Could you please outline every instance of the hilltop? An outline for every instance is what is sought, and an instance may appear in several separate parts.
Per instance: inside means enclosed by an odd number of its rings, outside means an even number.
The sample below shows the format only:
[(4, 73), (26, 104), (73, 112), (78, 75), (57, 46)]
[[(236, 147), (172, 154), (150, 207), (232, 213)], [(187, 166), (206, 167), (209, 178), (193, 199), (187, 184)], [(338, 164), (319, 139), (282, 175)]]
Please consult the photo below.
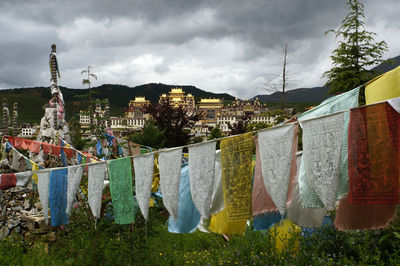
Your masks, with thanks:
[[(118, 116), (123, 115), (124, 111), (128, 106), (129, 101), (134, 99), (137, 96), (144, 96), (153, 103), (158, 102), (159, 96), (164, 93), (168, 93), (173, 87), (181, 87), (187, 93), (191, 93), (197, 101), (201, 98), (220, 98), (227, 102), (232, 101), (236, 98), (226, 93), (213, 93), (202, 90), (194, 86), (184, 85), (169, 85), (158, 83), (151, 83), (133, 87), (115, 84), (104, 84), (100, 86), (92, 88), (92, 99), (109, 99), (112, 116)], [(20, 122), (34, 122), (39, 123), (43, 113), (43, 106), (50, 101), (51, 96), (49, 87), (32, 87), (30, 88), (20, 88), (0, 90), (0, 101), (2, 102), (4, 98), (7, 98), (9, 109), (12, 110), (12, 106), (14, 102), (18, 102), (19, 118)], [(76, 89), (60, 87), (66, 104), (66, 117), (67, 121), (74, 115), (78, 114), (80, 110), (86, 110), (89, 103), (89, 89)]]

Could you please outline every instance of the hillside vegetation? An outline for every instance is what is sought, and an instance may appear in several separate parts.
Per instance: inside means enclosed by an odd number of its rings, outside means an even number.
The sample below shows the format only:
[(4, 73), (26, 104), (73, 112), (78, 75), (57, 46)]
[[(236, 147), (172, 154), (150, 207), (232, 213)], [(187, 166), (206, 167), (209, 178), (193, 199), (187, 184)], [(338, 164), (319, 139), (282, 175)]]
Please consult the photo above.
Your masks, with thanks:
[[(174, 87), (181, 87), (187, 93), (191, 93), (197, 101), (201, 98), (221, 98), (228, 102), (236, 99), (232, 96), (225, 93), (218, 94), (204, 91), (193, 86), (170, 85), (160, 84), (148, 84), (135, 87), (130, 87), (121, 85), (105, 84), (100, 86), (92, 88), (92, 98), (100, 100), (109, 99), (112, 116), (118, 116), (123, 115), (124, 111), (128, 106), (129, 101), (134, 99), (137, 96), (144, 96), (153, 103), (158, 102), (160, 94), (169, 92)], [(11, 112), (13, 102), (18, 102), (19, 118), (19, 122), (24, 122), (39, 123), (43, 113), (43, 106), (48, 103), (51, 97), (50, 90), (48, 87), (34, 87), (30, 88), (23, 88), (4, 90), (0, 90), (0, 101), (7, 97), (8, 106)], [(66, 106), (66, 117), (67, 121), (74, 115), (78, 114), (80, 110), (86, 110), (89, 104), (89, 89), (73, 89), (60, 87), (63, 95)]]

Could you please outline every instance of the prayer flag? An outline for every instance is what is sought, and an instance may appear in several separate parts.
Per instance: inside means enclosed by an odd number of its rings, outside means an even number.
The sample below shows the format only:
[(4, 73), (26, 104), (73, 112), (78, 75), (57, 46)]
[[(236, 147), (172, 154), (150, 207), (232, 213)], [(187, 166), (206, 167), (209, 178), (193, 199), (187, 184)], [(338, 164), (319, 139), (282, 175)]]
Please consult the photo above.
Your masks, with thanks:
[(216, 142), (214, 141), (212, 142), (208, 142), (194, 146), (189, 147), (189, 171), (191, 199), (192, 199), (195, 205), (202, 216), (203, 217), (210, 217), (210, 212), (214, 180), (215, 160), (215, 156)]
[(34, 153), (39, 153), (40, 149), (41, 143), (36, 141), (32, 141), (29, 147), (29, 150)]
[[(339, 95), (328, 98), (319, 105), (299, 115), (297, 120), (302, 121), (308, 119), (331, 114), (338, 112), (345, 111), (344, 116), (343, 133), (341, 153), (340, 172), (337, 188), (337, 199), (341, 198), (348, 193), (348, 182), (349, 178), (348, 173), (348, 129), (350, 118), (350, 114), (347, 110), (358, 107), (358, 101), (361, 86)], [(311, 207), (304, 198), (302, 194), (304, 187), (301, 180), (306, 180), (306, 178), (303, 164), (300, 168), (299, 177), (300, 193), (303, 206), (307, 206)], [(307, 192), (307, 196), (311, 203), (314, 202), (314, 207), (322, 207), (322, 205), (317, 204), (318, 197), (312, 189), (308, 186)]]
[(378, 102), (387, 100), (391, 98), (400, 97), (400, 67), (398, 67), (381, 75), (377, 77), (371, 81), (366, 85), (365, 92), (365, 96), (366, 104), (376, 103)]
[(40, 172), (37, 173), (38, 181), (38, 190), (41, 203), (42, 207), (42, 211), (45, 219), (46, 224), (48, 224), (48, 214), (49, 194), (50, 172), (50, 170), (46, 171)]
[(234, 137), (228, 138), (221, 140), (221, 159), (222, 175), (223, 191), (226, 214), (229, 222), (246, 220), (251, 217), (251, 196), (252, 174), (252, 165), (253, 141), (252, 133), (247, 133)]
[(223, 193), (222, 178), (221, 157), (221, 155), (220, 150), (217, 150), (215, 154), (215, 173), (214, 180), (212, 197), (212, 201), (210, 209), (210, 213), (214, 214), (218, 213), (224, 209), (224, 202)]
[(399, 158), (399, 134), (400, 114), (395, 111), (387, 102), (358, 108), (352, 110), (350, 116), (349, 139), (349, 175), (350, 179), (349, 201), (353, 204), (397, 204), (399, 201), (399, 169), (400, 165)]
[(32, 176), (32, 172), (22, 172), (18, 173), (15, 173), (16, 181), (16, 186), (19, 186), (26, 187), (30, 180), (31, 180)]
[(163, 202), (165, 206), (174, 219), (178, 219), (178, 204), (179, 192), (180, 176), (180, 172), (182, 161), (182, 148), (177, 148), (175, 149), (168, 150), (159, 153), (159, 162), (160, 182), (161, 190), (162, 194)]
[(348, 230), (358, 230), (377, 229), (386, 227), (395, 214), (396, 208), (396, 204), (352, 204), (349, 200), (347, 196), (340, 200), (337, 211), (336, 212), (334, 224), (337, 229), (341, 231)]
[[(326, 212), (325, 208), (303, 208), (299, 194), (298, 175), (299, 177), (299, 170), (294, 178), (295, 182), (293, 187), (292, 198), (288, 204), (287, 209), (287, 217), (297, 225), (303, 227), (313, 228), (317, 227), (321, 227)], [(296, 164), (299, 169), (302, 156), (302, 152), (296, 155)]]
[(68, 181), (67, 198), (67, 202), (66, 213), (69, 215), (71, 211), (72, 207), (73, 204), (76, 198), (76, 193), (79, 187), (81, 180), (81, 179), (83, 172), (83, 167), (79, 165), (75, 165), (77, 166), (72, 166), (68, 167)]
[(265, 130), (258, 133), (258, 139), (260, 150), (262, 177), (263, 175), (264, 184), (268, 193), (275, 205), (282, 215), (285, 213), (292, 163), (294, 163), (295, 154), (297, 146), (294, 142), (297, 140), (297, 124), (291, 124)]
[(101, 205), (102, 193), (104, 185), (104, 181), (106, 173), (106, 162), (99, 163), (93, 164), (88, 165), (88, 199), (89, 205), (95, 218), (100, 218)]
[(49, 194), (49, 202), (51, 214), (51, 225), (56, 226), (66, 224), (68, 224), (68, 216), (66, 212), (67, 202), (67, 196), (68, 182), (67, 177), (68, 173), (68, 169), (61, 169), (57, 170), (53, 170), (50, 175)]
[(144, 217), (146, 221), (148, 220), (149, 210), (149, 204), (151, 195), (151, 191), (153, 179), (154, 165), (154, 154), (147, 154), (142, 156), (136, 157), (133, 158), (134, 162), (135, 180), (136, 198), (139, 206)]
[(252, 196), (252, 212), (254, 216), (266, 213), (267, 212), (274, 212), (278, 210), (275, 205), (273, 201), (266, 190), (261, 170), (261, 162), (260, 153), (259, 149), (258, 136), (254, 137), (256, 148), (256, 163), (254, 173), (253, 183)]
[(131, 162), (129, 157), (119, 158), (120, 159), (110, 160), (108, 163), (110, 186), (110, 190), (112, 199), (115, 221), (115, 223), (120, 224), (131, 224), (134, 220), (134, 205), (133, 200), (132, 179), (132, 175)]
[(13, 187), (15, 187), (17, 183), (16, 177), (14, 173), (9, 173), (11, 174), (1, 174), (0, 177), (0, 189), (3, 190)]
[(312, 189), (315, 191), (327, 210), (332, 210), (335, 208), (338, 180), (340, 172), (340, 159), (343, 134), (343, 127), (344, 117), (343, 112), (331, 115), (309, 120), (302, 121), (303, 131), (303, 151), (305, 171), (307, 179)]
[[(191, 192), (191, 179), (189, 178), (190, 172), (188, 164), (182, 165), (180, 180), (179, 194), (178, 207), (178, 219), (174, 220), (170, 215), (168, 222), (168, 231), (174, 233), (190, 233), (194, 231), (197, 227), (200, 221), (201, 216), (192, 199)], [(214, 153), (215, 155), (215, 148)]]

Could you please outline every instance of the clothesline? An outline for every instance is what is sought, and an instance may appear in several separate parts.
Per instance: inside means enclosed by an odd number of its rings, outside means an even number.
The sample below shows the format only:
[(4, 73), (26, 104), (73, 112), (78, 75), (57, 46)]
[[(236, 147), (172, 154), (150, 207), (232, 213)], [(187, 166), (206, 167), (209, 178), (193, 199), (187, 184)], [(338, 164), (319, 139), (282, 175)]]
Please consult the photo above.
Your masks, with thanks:
[[(180, 149), (192, 147), (200, 145), (207, 143), (218, 141), (235, 137), (245, 134), (245, 133), (241, 133), (243, 134), (238, 134), (234, 135), (226, 136), (198, 143), (184, 145), (170, 148), (166, 148), (154, 151), (144, 154), (135, 155), (129, 156), (124, 156), (131, 158), (139, 157), (152, 154), (156, 154), (161, 152), (165, 152), (177, 149)], [(253, 133), (253, 134), (270, 130), (285, 126), (299, 124), (298, 120), (290, 123), (282, 123), (278, 125), (271, 127), (258, 130), (251, 131), (246, 133)], [(337, 114), (348, 112), (354, 109), (361, 108), (356, 106), (355, 108), (351, 108), (337, 112), (320, 116), (308, 118), (301, 121), (308, 121), (336, 115)], [(85, 166), (104, 163), (108, 164), (110, 160), (100, 160), (95, 157), (96, 162), (85, 163), (79, 165)], [(58, 167), (41, 169), (34, 172), (45, 172), (53, 170), (57, 170), (68, 169), (68, 166), (64, 166), (62, 167)], [(373, 106), (387, 101), (381, 101), (374, 103), (363, 106)], [(59, 138), (63, 141), (61, 137)], [(112, 159), (115, 160), (117, 159)]]
[(98, 158), (92, 155), (86, 154), (75, 148), (70, 144), (66, 142), (66, 141), (62, 139), (60, 135), (57, 133), (56, 135), (60, 140), (61, 141), (68, 147), (66, 148), (69, 148), (77, 152), (82, 156), (86, 157), (93, 158), (96, 160), (100, 160)]
[[(327, 108), (316, 107), (313, 111), (304, 113), (295, 121), (269, 128), (221, 138), (199, 143), (164, 149), (149, 153), (145, 157), (140, 154), (112, 160), (90, 162), (75, 166), (61, 167), (29, 172), (40, 174), (39, 181), (47, 188), (55, 188), (59, 183), (48, 186), (48, 181), (58, 182), (56, 178), (48, 177), (59, 175), (66, 179), (68, 174), (68, 188), (71, 180), (78, 185), (80, 179), (72, 178), (76, 169), (83, 173), (83, 167), (88, 166), (88, 180), (89, 204), (95, 217), (99, 217), (101, 193), (107, 174), (110, 181), (112, 199), (116, 209), (123, 211), (115, 221), (120, 221), (123, 217), (132, 219), (132, 214), (124, 211), (130, 200), (120, 200), (122, 191), (125, 199), (132, 197), (132, 192), (125, 189), (133, 187), (127, 183), (132, 182), (131, 167), (135, 170), (136, 193), (145, 189), (149, 196), (150, 186), (153, 179), (154, 153), (160, 153), (159, 164), (160, 181), (164, 205), (175, 219), (180, 219), (178, 215), (186, 212), (179, 210), (180, 187), (184, 187), (179, 180), (186, 177), (181, 173), (185, 169), (180, 162), (183, 147), (188, 147), (191, 158), (189, 165), (190, 190), (185, 189), (192, 194), (193, 203), (205, 218), (209, 216), (208, 209), (201, 209), (209, 204), (214, 195), (223, 195), (225, 212), (215, 214), (211, 220), (210, 229), (218, 233), (242, 232), (244, 228), (238, 229), (215, 228), (216, 218), (226, 214), (227, 222), (244, 222), (251, 217), (250, 205), (254, 202), (262, 203), (260, 199), (251, 198), (259, 192), (250, 190), (251, 184), (253, 141), (256, 146), (256, 153), (258, 170), (254, 170), (254, 180), (256, 175), (263, 180), (257, 183), (259, 188), (264, 186), (274, 207), (268, 211), (282, 214), (291, 212), (289, 219), (298, 223), (303, 223), (301, 219), (307, 214), (319, 220), (303, 222), (308, 225), (319, 223), (327, 210), (336, 209), (335, 203), (340, 200), (341, 204), (339, 208), (352, 207), (356, 201), (364, 202), (368, 200), (367, 204), (382, 203), (387, 205), (398, 201), (398, 190), (392, 192), (390, 187), (385, 187), (385, 192), (359, 187), (366, 180), (373, 185), (380, 181), (368, 180), (368, 174), (357, 175), (354, 171), (363, 171), (364, 167), (355, 161), (372, 155), (370, 164), (373, 169), (396, 169), (387, 163), (387, 157), (392, 149), (398, 149), (399, 142), (392, 142), (387, 136), (398, 136), (399, 130), (397, 126), (400, 119), (399, 115), (391, 106), (393, 101), (399, 104), (400, 98), (361, 107), (355, 108), (357, 91), (352, 91), (352, 100), (341, 104), (346, 96), (321, 104)], [(343, 229), (381, 227), (388, 223), (386, 218), (372, 225), (357, 225), (351, 215), (354, 211), (348, 210), (335, 220), (335, 227)], [(300, 123), (303, 127), (303, 142), (305, 154), (294, 163), (294, 153), (297, 147), (297, 130)], [(373, 149), (371, 154), (365, 153), (365, 140), (376, 146), (382, 138), (386, 140), (386, 154)], [(367, 117), (371, 128), (383, 128), (365, 139), (367, 113), (375, 115)], [(342, 160), (341, 150), (347, 151), (352, 161), (350, 170)], [(222, 187), (223, 193), (209, 182), (222, 174)], [(142, 214), (147, 206), (148, 196), (137, 194), (138, 202), (140, 197)], [(214, 159), (215, 149), (217, 140), (221, 140), (220, 159)], [(385, 177), (385, 184), (394, 184), (394, 170), (390, 176)], [(340, 176), (341, 166), (350, 177)], [(384, 121), (393, 126), (385, 130)], [(49, 198), (42, 191), (41, 200)], [(253, 133), (258, 133), (258, 139), (253, 139)], [(253, 213), (255, 221), (260, 217)], [(292, 187), (298, 185), (297, 193)], [(384, 158), (380, 162), (375, 156)], [(359, 139), (364, 144), (364, 146), (358, 144)], [(386, 192), (394, 194), (389, 198)], [(130, 158), (135, 158), (132, 166)], [(211, 170), (215, 168), (216, 177)], [(218, 161), (221, 170), (217, 170)], [(351, 219), (344, 222), (339, 219)], [(116, 174), (122, 179), (115, 179)], [(194, 147), (202, 149), (195, 151)], [(139, 157), (145, 161), (138, 161)]]

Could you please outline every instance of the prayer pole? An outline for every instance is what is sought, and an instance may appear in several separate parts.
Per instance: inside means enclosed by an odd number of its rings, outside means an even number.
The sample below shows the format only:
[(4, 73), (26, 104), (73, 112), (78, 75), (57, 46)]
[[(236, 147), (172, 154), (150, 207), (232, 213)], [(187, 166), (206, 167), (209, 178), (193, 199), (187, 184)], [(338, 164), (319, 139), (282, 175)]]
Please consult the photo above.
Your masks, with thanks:
[(6, 97), (3, 101), (3, 122), (2, 126), (3, 136), (8, 134), (9, 120), (9, 111)]
[(52, 96), (48, 104), (44, 105), (45, 114), (41, 121), (40, 126), (40, 131), (37, 140), (39, 141), (58, 144), (59, 137), (64, 140), (68, 143), (70, 143), (69, 129), (66, 124), (65, 117), (65, 105), (62, 92), (58, 86), (58, 79), (60, 78), (60, 74), (59, 67), (56, 54), (56, 45), (52, 43), (51, 48), (51, 52), (49, 56), (50, 80), (50, 90)]
[(16, 102), (14, 102), (13, 107), (13, 115), (12, 132), (12, 136), (17, 136), (18, 134), (18, 103)]

